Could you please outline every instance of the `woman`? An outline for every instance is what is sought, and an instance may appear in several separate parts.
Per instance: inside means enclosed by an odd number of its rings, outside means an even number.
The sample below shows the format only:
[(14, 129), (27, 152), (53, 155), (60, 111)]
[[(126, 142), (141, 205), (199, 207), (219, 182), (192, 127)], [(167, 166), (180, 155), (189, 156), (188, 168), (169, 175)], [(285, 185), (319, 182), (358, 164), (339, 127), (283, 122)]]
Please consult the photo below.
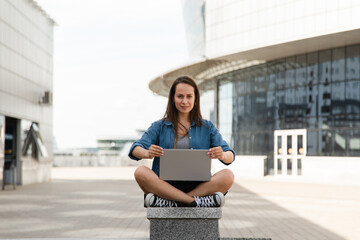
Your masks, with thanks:
[(135, 160), (154, 158), (152, 170), (144, 166), (138, 167), (135, 172), (135, 179), (140, 187), (146, 195), (144, 204), (148, 207), (160, 207), (164, 206), (173, 207), (179, 206), (202, 207), (221, 207), (224, 203), (224, 194), (229, 190), (233, 183), (234, 179), (233, 173), (227, 169), (222, 170), (214, 174), (208, 182), (165, 181), (159, 178), (159, 160), (163, 153), (163, 149), (181, 148), (184, 149), (208, 149), (208, 156), (212, 159), (218, 159), (227, 165), (234, 161), (235, 153), (222, 138), (222, 137), (212, 122), (202, 119), (200, 108), (200, 96), (198, 87), (193, 79), (187, 76), (182, 76), (175, 80), (170, 89), (168, 100), (167, 109), (164, 118), (153, 123), (140, 139), (133, 144), (129, 152), (129, 157)]

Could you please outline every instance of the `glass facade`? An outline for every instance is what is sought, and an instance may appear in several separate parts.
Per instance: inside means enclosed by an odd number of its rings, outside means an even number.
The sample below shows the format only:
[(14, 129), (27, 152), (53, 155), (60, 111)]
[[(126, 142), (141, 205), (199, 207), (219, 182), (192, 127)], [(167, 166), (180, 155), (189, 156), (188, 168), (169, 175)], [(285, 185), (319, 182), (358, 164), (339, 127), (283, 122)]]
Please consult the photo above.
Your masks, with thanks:
[(215, 110), (214, 106), (215, 100), (215, 95), (216, 81), (213, 80), (205, 81), (205, 82), (199, 86), (201, 97), (201, 113), (203, 118), (206, 119), (213, 121), (211, 122), (216, 122), (215, 115)]
[(274, 130), (285, 129), (307, 129), (307, 155), (320, 156), (359, 156), (360, 152), (360, 45), (355, 45), (289, 57), (238, 70), (217, 76), (218, 86), (218, 125), (221, 132), (239, 155), (272, 155), (274, 143), (273, 134)]

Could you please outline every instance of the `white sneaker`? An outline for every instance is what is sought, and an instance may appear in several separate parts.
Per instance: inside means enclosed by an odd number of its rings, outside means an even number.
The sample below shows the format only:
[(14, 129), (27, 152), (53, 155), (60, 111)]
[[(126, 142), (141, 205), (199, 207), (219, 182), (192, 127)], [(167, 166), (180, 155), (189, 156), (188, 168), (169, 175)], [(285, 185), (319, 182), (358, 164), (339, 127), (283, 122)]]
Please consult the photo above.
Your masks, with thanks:
[(200, 197), (195, 196), (195, 201), (197, 205), (196, 207), (223, 207), (225, 203), (225, 199), (224, 195), (220, 192), (216, 192), (213, 194), (208, 196)]
[(144, 201), (146, 207), (177, 207), (177, 203), (175, 201), (164, 199), (152, 193), (148, 193), (150, 194), (147, 194)]

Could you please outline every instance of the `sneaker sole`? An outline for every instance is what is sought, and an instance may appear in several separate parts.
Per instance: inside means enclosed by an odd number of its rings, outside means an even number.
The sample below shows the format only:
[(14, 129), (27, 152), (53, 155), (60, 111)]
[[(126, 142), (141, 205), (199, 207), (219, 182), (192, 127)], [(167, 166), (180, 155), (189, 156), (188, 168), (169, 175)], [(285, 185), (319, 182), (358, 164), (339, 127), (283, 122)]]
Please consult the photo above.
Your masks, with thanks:
[(224, 195), (220, 192), (216, 192), (215, 195), (217, 202), (220, 202), (220, 206), (218, 207), (223, 207), (225, 203), (225, 199)]
[(155, 197), (154, 196), (154, 194), (152, 193), (148, 193), (145, 198), (144, 202), (146, 207), (150, 207), (150, 206), (152, 202), (150, 202), (151, 198)]

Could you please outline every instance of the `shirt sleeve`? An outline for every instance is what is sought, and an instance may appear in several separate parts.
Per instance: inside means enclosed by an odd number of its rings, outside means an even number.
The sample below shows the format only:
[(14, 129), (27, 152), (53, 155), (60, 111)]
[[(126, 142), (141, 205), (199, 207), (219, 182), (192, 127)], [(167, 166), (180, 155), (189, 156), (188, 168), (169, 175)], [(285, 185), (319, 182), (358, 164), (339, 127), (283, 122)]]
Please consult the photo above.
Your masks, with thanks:
[[(235, 159), (235, 152), (228, 144), (223, 138), (219, 131), (211, 121), (209, 121), (210, 127), (210, 131), (211, 147), (216, 147), (221, 146), (223, 151), (225, 152), (227, 151), (231, 151), (233, 154), (233, 162)], [(228, 165), (232, 164), (230, 163), (226, 163), (220, 160), (223, 164)]]
[(152, 123), (152, 124), (142, 136), (141, 138), (133, 143), (129, 151), (129, 153), (128, 155), (131, 159), (136, 160), (142, 160), (132, 155), (132, 152), (136, 146), (139, 146), (143, 148), (148, 150), (151, 145), (153, 144), (158, 145), (159, 143), (159, 134), (161, 126), (161, 123), (159, 121)]

